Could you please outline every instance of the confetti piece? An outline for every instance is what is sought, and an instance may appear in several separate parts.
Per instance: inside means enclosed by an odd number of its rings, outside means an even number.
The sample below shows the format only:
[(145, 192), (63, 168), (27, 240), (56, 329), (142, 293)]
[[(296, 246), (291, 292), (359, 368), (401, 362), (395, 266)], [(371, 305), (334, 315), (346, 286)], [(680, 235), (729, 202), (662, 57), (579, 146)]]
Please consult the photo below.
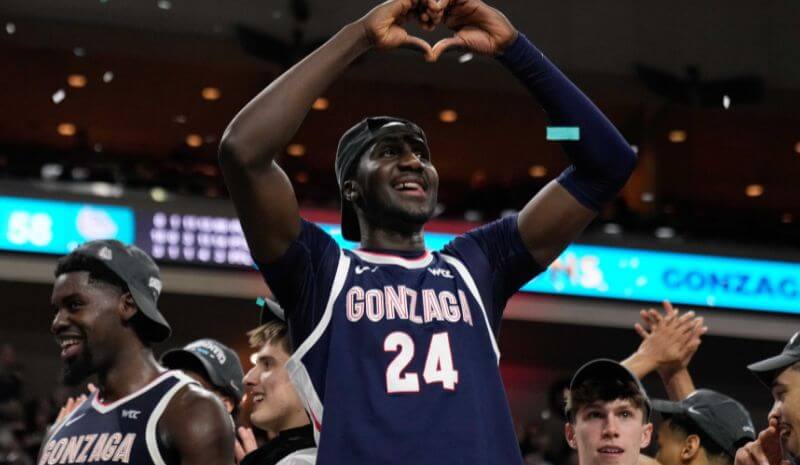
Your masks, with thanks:
[(564, 127), (548, 126), (547, 129), (547, 140), (554, 141), (576, 141), (580, 140), (580, 127), (572, 127), (568, 126)]
[(463, 64), (473, 59), (474, 55), (471, 53), (465, 53), (459, 57), (458, 61)]
[(256, 300), (256, 305), (263, 308), (265, 304), (265, 300), (264, 298), (259, 296)]
[(13, 35), (16, 31), (16, 25), (12, 22), (7, 22), (5, 26), (5, 28), (6, 32), (10, 35)]
[(104, 83), (108, 83), (112, 81), (114, 77), (114, 75), (112, 71), (107, 71), (103, 74), (102, 79), (102, 80)]
[(723, 98), (723, 106), (725, 109), (729, 109), (731, 101), (730, 97), (728, 95), (724, 95)]
[(66, 96), (66, 94), (64, 90), (63, 89), (59, 89), (51, 96), (53, 103), (58, 104), (64, 100)]

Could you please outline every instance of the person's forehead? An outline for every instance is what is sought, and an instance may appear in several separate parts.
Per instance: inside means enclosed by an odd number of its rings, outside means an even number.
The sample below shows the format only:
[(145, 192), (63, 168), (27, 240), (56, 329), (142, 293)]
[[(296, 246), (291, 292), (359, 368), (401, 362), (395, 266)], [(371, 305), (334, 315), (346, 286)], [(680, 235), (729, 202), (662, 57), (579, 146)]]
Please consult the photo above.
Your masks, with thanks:
[(271, 357), (279, 360), (284, 359), (289, 359), (289, 354), (284, 350), (283, 345), (280, 341), (273, 340), (263, 344), (255, 354), (255, 358), (262, 358)]
[(785, 369), (777, 376), (773, 382), (772, 387), (773, 389), (777, 388), (781, 388), (796, 389), (800, 386), (800, 371), (799, 371), (791, 366)]
[(589, 408), (612, 409), (623, 408), (631, 408), (635, 407), (634, 403), (629, 399), (618, 398), (618, 399), (611, 400), (607, 401), (603, 400), (596, 400), (588, 403), (584, 408), (588, 409)]
[(53, 285), (52, 296), (53, 300), (66, 295), (87, 290), (89, 286), (89, 271), (74, 271), (70, 272), (64, 273), (56, 277)]

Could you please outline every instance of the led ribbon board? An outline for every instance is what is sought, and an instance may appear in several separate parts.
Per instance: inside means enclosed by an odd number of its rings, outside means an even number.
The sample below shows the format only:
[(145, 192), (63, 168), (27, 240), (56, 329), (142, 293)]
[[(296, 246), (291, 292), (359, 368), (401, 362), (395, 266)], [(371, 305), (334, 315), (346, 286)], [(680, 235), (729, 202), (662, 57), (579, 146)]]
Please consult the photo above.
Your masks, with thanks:
[[(521, 291), (547, 294), (656, 302), (666, 299), (683, 304), (796, 313), (800, 313), (800, 264), (796, 263), (621, 248), (573, 244), (545, 271), (522, 287)], [(451, 239), (454, 235), (426, 232), (426, 246), (432, 250), (438, 250)], [(343, 240), (339, 226), (319, 225), (335, 238), (342, 247), (352, 248), (354, 243)]]
[(73, 202), (0, 196), (0, 250), (54, 254), (66, 254), (81, 243), (96, 239), (117, 239), (126, 243), (133, 243), (135, 238), (133, 210), (126, 207)]

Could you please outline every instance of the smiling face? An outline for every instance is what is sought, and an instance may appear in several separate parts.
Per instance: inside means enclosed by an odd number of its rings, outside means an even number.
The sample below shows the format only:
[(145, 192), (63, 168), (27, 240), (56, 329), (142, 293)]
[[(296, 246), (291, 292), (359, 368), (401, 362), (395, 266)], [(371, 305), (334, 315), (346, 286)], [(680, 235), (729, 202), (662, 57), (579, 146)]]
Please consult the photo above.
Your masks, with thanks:
[(253, 356), (254, 367), (244, 376), (244, 382), (247, 393), (252, 403), (250, 421), (256, 426), (274, 434), (286, 429), (309, 423), (304, 408), (289, 378), (285, 365), (290, 356), (284, 349), (283, 345), (279, 343), (267, 342)]
[(381, 137), (360, 159), (353, 179), (346, 181), (343, 187), (345, 199), (353, 201), (361, 218), (371, 225), (403, 232), (413, 232), (420, 229), (433, 216), (437, 200), (439, 180), (438, 174), (431, 162), (428, 147), (420, 137), (410, 132), (403, 131)]
[(772, 392), (774, 403), (769, 415), (769, 421), (777, 421), (783, 451), (794, 458), (800, 457), (800, 366), (796, 364), (782, 371), (773, 381)]
[(56, 278), (51, 298), (51, 302), (55, 315), (50, 329), (61, 349), (60, 356), (64, 364), (64, 383), (76, 385), (111, 361), (125, 330), (119, 309), (124, 305), (122, 291), (111, 284), (90, 280), (90, 273), (85, 271), (63, 273)]
[(570, 446), (578, 451), (580, 465), (637, 465), (641, 449), (649, 445), (652, 432), (652, 424), (643, 422), (644, 412), (627, 399), (617, 399), (612, 401), (596, 401), (583, 406), (575, 413), (574, 421), (566, 424), (565, 431), (567, 440)]

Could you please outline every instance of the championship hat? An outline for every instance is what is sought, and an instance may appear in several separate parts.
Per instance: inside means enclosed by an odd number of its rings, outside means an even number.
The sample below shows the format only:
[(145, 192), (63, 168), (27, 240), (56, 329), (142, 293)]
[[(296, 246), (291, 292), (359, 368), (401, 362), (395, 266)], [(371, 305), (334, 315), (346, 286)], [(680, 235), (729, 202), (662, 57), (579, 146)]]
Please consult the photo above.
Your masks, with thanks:
[(800, 332), (796, 332), (790, 339), (780, 354), (752, 364), (747, 367), (764, 384), (770, 389), (774, 380), (782, 371), (800, 360)]
[(200, 373), (217, 389), (235, 399), (236, 405), (240, 402), (243, 395), (243, 384), (244, 372), (238, 355), (229, 347), (213, 339), (201, 339), (190, 343), (180, 349), (169, 350), (162, 355), (161, 362), (166, 368), (192, 371)]

